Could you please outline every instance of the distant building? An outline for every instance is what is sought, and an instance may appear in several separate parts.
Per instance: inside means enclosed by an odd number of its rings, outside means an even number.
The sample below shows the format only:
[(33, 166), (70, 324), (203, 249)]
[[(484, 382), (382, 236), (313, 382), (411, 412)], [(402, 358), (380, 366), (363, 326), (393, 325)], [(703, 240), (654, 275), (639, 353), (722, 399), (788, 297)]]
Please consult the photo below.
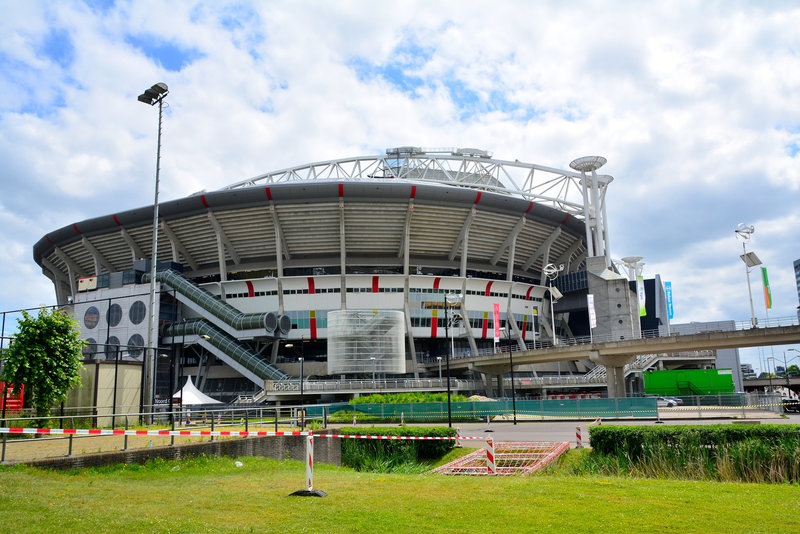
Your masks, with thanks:
[[(793, 261), (795, 274), (797, 290), (798, 294), (798, 300), (800, 303), (800, 259)], [(798, 319), (800, 319), (800, 304), (797, 309)]]
[(751, 364), (747, 363), (740, 365), (741, 372), (743, 379), (754, 379), (757, 377), (755, 372)]

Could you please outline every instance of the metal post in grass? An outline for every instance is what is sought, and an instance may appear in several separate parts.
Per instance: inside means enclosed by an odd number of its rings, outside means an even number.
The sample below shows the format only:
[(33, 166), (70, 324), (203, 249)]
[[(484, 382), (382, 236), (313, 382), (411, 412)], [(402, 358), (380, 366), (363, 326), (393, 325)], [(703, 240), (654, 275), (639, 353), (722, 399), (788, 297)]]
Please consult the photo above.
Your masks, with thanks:
[(309, 431), (306, 437), (305, 459), (306, 465), (306, 488), (291, 493), (290, 496), (314, 497), (326, 497), (327, 493), (323, 491), (313, 489), (313, 433)]

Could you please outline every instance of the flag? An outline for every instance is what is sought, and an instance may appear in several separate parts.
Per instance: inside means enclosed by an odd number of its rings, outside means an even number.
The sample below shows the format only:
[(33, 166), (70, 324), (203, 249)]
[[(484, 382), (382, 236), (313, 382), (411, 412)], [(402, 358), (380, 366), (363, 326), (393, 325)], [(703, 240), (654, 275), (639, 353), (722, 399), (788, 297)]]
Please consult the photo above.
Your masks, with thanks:
[(636, 280), (636, 284), (638, 296), (639, 306), (639, 312), (640, 316), (646, 316), (646, 295), (644, 281), (643, 276), (638, 275)]
[(493, 312), (494, 318), (493, 316), (494, 322), (494, 342), (498, 342), (500, 338), (500, 319), (499, 304), (495, 303)]
[(762, 273), (764, 291), (765, 308), (770, 309), (772, 308), (771, 290), (770, 292), (767, 270), (765, 267), (761, 267)]
[(587, 302), (590, 324), (590, 328), (596, 328), (597, 325), (596, 314), (594, 303), (594, 294), (587, 294)]

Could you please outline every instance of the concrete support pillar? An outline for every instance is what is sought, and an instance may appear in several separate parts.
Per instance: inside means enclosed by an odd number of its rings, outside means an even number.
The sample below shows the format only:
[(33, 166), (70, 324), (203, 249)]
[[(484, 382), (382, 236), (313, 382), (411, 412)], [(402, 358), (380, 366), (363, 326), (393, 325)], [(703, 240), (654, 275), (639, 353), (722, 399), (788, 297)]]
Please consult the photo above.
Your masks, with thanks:
[(625, 397), (626, 395), (624, 373), (624, 366), (615, 367), (607, 366), (606, 369), (608, 383), (607, 381), (608, 397), (610, 398)]
[(625, 397), (626, 393), (624, 371), (624, 366), (635, 361), (635, 356), (619, 355), (602, 355), (595, 351), (590, 351), (590, 360), (605, 366), (607, 375), (607, 389), (609, 398)]
[(498, 374), (494, 376), (496, 376), (497, 384), (498, 398), (503, 398), (504, 396), (504, 385), (503, 378), (504, 378), (503, 374)]

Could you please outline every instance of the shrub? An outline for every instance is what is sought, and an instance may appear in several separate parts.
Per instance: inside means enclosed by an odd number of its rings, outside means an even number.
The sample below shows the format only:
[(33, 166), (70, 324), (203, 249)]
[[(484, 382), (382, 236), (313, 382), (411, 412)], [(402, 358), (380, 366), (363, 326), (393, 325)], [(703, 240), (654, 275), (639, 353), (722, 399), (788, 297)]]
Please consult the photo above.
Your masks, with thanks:
[(654, 427), (630, 426), (599, 426), (590, 428), (590, 443), (593, 449), (592, 458), (584, 463), (586, 470), (608, 474), (636, 474), (642, 476), (746, 481), (751, 482), (800, 482), (800, 425), (763, 425), (747, 427), (738, 425), (699, 425)]
[[(342, 464), (360, 471), (372, 471), (385, 472), (389, 471), (416, 472), (427, 470), (426, 466), (420, 464), (426, 464), (436, 460), (443, 456), (455, 446), (455, 440), (391, 440), (343, 438), (342, 449)], [(449, 427), (375, 427), (366, 429), (350, 427), (344, 427), (338, 433), (346, 435), (414, 436), (456, 436), (457, 430)]]

